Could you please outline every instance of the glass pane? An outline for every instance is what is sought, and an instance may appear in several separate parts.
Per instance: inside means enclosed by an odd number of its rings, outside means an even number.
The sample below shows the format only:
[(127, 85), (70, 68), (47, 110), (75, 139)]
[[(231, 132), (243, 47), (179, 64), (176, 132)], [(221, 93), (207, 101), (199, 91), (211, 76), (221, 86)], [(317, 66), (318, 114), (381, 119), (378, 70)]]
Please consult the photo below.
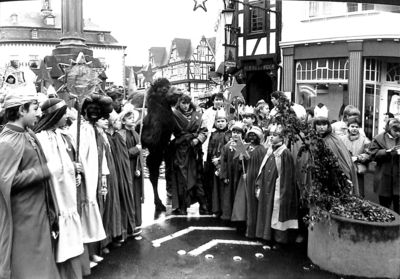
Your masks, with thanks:
[(271, 54), (276, 52), (276, 41), (275, 41), (276, 39), (275, 32), (271, 32), (270, 35), (269, 41), (270, 49), (269, 53), (271, 53)]
[(276, 17), (275, 13), (270, 13), (270, 29), (275, 29), (276, 27)]

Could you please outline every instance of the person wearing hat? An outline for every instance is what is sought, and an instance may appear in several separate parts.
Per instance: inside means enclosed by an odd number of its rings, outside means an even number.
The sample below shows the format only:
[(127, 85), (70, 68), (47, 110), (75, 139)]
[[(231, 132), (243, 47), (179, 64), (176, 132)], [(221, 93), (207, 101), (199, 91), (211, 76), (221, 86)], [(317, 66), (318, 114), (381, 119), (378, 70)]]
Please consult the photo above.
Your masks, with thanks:
[(257, 117), (254, 107), (245, 105), (242, 115), (243, 122), (245, 126), (245, 130), (246, 132), (250, 130), (253, 126), (258, 124)]
[(0, 242), (0, 278), (60, 278), (53, 255), (51, 230), (56, 234), (57, 228), (53, 225), (58, 214), (56, 201), (51, 185), (51, 169), (53, 162), (47, 162), (40, 143), (30, 128), (34, 126), (38, 108), (37, 95), (35, 91), (29, 90), (24, 86), (18, 86), (6, 93), (4, 107), (6, 117), (8, 121), (0, 135), (0, 229), (1, 233)]
[(293, 230), (298, 229), (298, 195), (295, 180), (294, 160), (290, 151), (285, 144), (284, 130), (281, 125), (277, 125), (271, 131), (271, 145), (268, 149), (261, 163), (255, 182), (255, 195), (258, 200), (256, 224), (255, 229), (255, 236), (271, 242), (273, 248), (278, 248), (281, 243), (288, 243), (289, 230)]
[(78, 210), (81, 205), (77, 203), (77, 190), (80, 190), (80, 172), (83, 170), (81, 164), (75, 163), (68, 152), (75, 147), (68, 145), (69, 139), (61, 129), (66, 125), (66, 118), (67, 104), (62, 99), (53, 98), (45, 101), (41, 106), (43, 114), (39, 121), (34, 128), (37, 137), (42, 146), (46, 159), (53, 164), (53, 171), (51, 174), (51, 179), (59, 209), (59, 235), (57, 239), (56, 253), (55, 254), (57, 265), (62, 278), (82, 278), (82, 272), (80, 256), (84, 251), (81, 222)]
[(230, 133), (227, 126), (227, 117), (223, 107), (217, 111), (215, 118), (215, 123), (210, 136), (207, 153), (207, 160), (205, 163), (205, 183), (204, 188), (207, 200), (207, 204), (211, 209), (212, 213), (219, 217), (221, 216), (221, 200), (223, 197), (223, 184), (219, 176), (221, 162), (220, 164), (221, 151), (224, 145), (229, 141), (230, 137)]
[(143, 198), (143, 191), (144, 179), (142, 171), (142, 164), (141, 157), (142, 147), (139, 140), (139, 136), (135, 129), (136, 123), (139, 118), (139, 111), (132, 109), (125, 109), (120, 114), (120, 119), (122, 124), (122, 128), (118, 132), (123, 138), (127, 148), (129, 157), (131, 175), (133, 183), (133, 192), (135, 211), (135, 227), (128, 228), (128, 235), (136, 236), (141, 233), (142, 215), (142, 209), (141, 209)]
[(244, 184), (243, 171), (243, 166), (242, 162), (244, 159), (246, 152), (240, 152), (239, 148), (245, 149), (243, 139), (245, 134), (244, 125), (242, 122), (235, 121), (230, 128), (231, 132), (231, 139), (223, 148), (221, 152), (221, 164), (220, 177), (224, 184), (224, 190), (222, 194), (223, 198), (221, 202), (222, 212), (221, 219), (226, 220), (231, 220), (232, 216), (232, 212), (234, 201), (235, 195), (240, 183)]
[(385, 131), (379, 134), (373, 139), (369, 149), (372, 160), (376, 161), (376, 171), (374, 175), (374, 191), (379, 195), (379, 203), (383, 206), (390, 208), (393, 204), (393, 210), (399, 214), (399, 192), (400, 184), (399, 177), (400, 145), (400, 120), (394, 118), (388, 120)]

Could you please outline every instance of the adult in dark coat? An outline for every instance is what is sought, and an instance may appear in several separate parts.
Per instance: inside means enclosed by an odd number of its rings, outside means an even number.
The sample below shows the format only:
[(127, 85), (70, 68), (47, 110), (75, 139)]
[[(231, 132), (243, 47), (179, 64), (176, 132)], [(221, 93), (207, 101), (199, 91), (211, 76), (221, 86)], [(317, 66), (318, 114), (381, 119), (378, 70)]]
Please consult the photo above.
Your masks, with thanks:
[(370, 152), (372, 159), (376, 161), (377, 167), (374, 178), (374, 191), (379, 195), (379, 201), (381, 205), (389, 208), (393, 202), (393, 208), (395, 212), (399, 213), (399, 187), (400, 182), (399, 179), (400, 139), (400, 121), (396, 119), (390, 119), (387, 124), (385, 132), (378, 134), (373, 140), (370, 147)]
[(187, 209), (192, 203), (199, 202), (200, 206), (200, 214), (208, 214), (205, 196), (202, 183), (203, 168), (202, 149), (202, 144), (206, 138), (207, 129), (202, 124), (202, 116), (200, 112), (196, 110), (191, 102), (191, 98), (187, 95), (183, 95), (179, 99), (176, 106), (173, 111), (176, 127), (174, 131), (175, 141), (175, 152), (173, 156), (173, 174), (172, 205), (175, 214), (187, 214)]

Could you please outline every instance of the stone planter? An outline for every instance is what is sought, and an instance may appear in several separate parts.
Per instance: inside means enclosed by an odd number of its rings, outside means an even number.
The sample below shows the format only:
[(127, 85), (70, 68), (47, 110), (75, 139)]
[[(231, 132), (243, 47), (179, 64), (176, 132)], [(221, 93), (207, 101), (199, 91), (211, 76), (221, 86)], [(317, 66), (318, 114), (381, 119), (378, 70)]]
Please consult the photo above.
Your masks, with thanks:
[(390, 223), (364, 222), (332, 215), (330, 220), (324, 220), (314, 225), (314, 228), (309, 227), (308, 247), (308, 256), (313, 263), (317, 265), (322, 269), (341, 275), (347, 275), (360, 276), (374, 278), (378, 277), (383, 278), (400, 278), (400, 216), (392, 211), (396, 219)]

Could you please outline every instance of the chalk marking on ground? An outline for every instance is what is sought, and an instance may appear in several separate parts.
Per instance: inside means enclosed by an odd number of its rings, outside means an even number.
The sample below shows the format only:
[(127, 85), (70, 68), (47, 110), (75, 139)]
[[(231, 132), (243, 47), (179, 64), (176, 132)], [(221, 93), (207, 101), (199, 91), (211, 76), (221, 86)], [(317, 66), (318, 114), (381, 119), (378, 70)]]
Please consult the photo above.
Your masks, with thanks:
[(260, 242), (256, 241), (252, 241), (232, 240), (218, 239), (214, 239), (210, 241), (189, 252), (188, 251), (188, 255), (193, 256), (197, 256), (201, 254), (215, 246), (219, 244), (226, 244), (241, 245), (256, 246), (260, 246), (264, 245)]
[(156, 224), (162, 223), (165, 221), (176, 218), (184, 218), (188, 219), (195, 218), (215, 218), (215, 216), (213, 215), (203, 215), (189, 214), (187, 215), (170, 215), (165, 217), (161, 217), (157, 219), (152, 221), (153, 222), (147, 223), (142, 225), (141, 228), (144, 228), (149, 227)]
[(197, 230), (208, 231), (234, 231), (237, 229), (230, 227), (203, 227), (195, 226), (191, 226), (187, 228), (161, 238), (152, 241), (153, 246), (158, 246), (165, 242), (181, 236)]

